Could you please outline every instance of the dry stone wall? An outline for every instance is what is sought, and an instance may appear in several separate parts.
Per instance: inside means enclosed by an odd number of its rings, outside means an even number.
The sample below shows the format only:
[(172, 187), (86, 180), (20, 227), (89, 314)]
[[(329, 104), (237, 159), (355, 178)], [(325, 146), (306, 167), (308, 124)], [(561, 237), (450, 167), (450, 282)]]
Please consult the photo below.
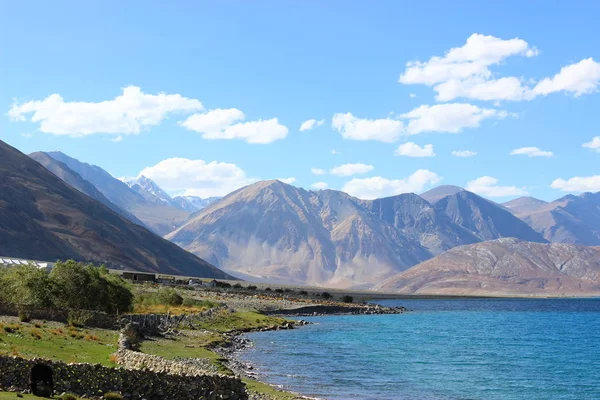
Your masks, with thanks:
[(103, 393), (115, 391), (122, 393), (125, 398), (136, 400), (146, 399), (151, 400), (169, 399), (176, 400), (192, 400), (205, 399), (210, 400), (223, 399), (242, 400), (248, 398), (244, 385), (239, 378), (220, 375), (198, 375), (194, 376), (169, 374), (164, 372), (155, 372), (147, 370), (136, 370), (121, 368), (111, 368), (100, 365), (84, 364), (70, 364), (38, 359), (32, 360), (9, 356), (0, 356), (0, 389), (28, 390), (28, 374), (33, 365), (40, 362), (50, 366), (53, 370), (54, 384), (56, 393), (69, 392), (90, 397), (100, 397)]

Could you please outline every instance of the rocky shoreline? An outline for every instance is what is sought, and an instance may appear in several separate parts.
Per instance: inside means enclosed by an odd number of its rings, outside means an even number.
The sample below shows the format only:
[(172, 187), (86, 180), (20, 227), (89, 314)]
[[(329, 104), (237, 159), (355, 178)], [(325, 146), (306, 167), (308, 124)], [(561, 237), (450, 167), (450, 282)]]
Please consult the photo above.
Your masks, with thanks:
[[(240, 360), (239, 355), (253, 346), (253, 342), (244, 335), (254, 332), (263, 332), (277, 330), (287, 330), (311, 324), (311, 322), (302, 320), (293, 320), (282, 326), (270, 326), (257, 329), (242, 331), (235, 331), (225, 334), (226, 340), (220, 345), (211, 349), (225, 359), (225, 365), (236, 374), (245, 377), (256, 380), (268, 385), (273, 386), (265, 381), (255, 370), (253, 365)], [(331, 315), (367, 315), (390, 314), (400, 314), (410, 311), (404, 307), (388, 307), (375, 304), (347, 305), (322, 305), (309, 306), (292, 309), (281, 309), (277, 310), (263, 311), (266, 315), (286, 317), (320, 316)], [(315, 399), (296, 393), (291, 393), (299, 399)], [(259, 395), (250, 398), (254, 400), (268, 400), (268, 398)], [(278, 386), (274, 388), (281, 390)]]

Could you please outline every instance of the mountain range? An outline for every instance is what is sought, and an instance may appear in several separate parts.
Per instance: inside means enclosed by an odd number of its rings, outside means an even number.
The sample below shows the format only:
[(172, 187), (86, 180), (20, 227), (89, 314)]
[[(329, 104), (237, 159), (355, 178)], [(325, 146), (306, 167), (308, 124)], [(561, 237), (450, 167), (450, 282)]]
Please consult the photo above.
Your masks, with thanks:
[[(0, 254), (23, 258), (53, 261), (59, 259), (72, 259), (106, 264), (111, 267), (185, 275), (225, 278), (231, 277), (219, 269), (133, 222), (116, 212), (111, 204), (93, 189), (90, 182), (64, 165), (52, 166), (62, 179), (41, 164), (8, 145), (0, 140)], [(72, 182), (79, 190), (64, 182)]]
[[(373, 200), (361, 200), (337, 190), (305, 190), (277, 181), (262, 181), (242, 188), (222, 198), (203, 199), (192, 196), (172, 197), (146, 176), (117, 179), (99, 167), (83, 163), (60, 152), (38, 153), (29, 156), (72, 187), (135, 224), (148, 227), (188, 251), (230, 273), (244, 278), (288, 283), (414, 292), (483, 293), (487, 288), (498, 293), (529, 292), (538, 278), (547, 281), (538, 289), (546, 294), (552, 291), (576, 292), (575, 276), (559, 276), (562, 285), (549, 285), (549, 275), (531, 274), (530, 264), (547, 272), (562, 268), (553, 263), (557, 257), (541, 259), (538, 255), (559, 248), (565, 254), (576, 254), (573, 259), (594, 266), (598, 265), (597, 252), (581, 252), (576, 245), (600, 245), (600, 194), (568, 195), (549, 203), (530, 197), (522, 197), (503, 204), (493, 202), (457, 186), (440, 186), (419, 195), (410, 193)], [(445, 273), (451, 259), (453, 267), (473, 264), (472, 257), (483, 252), (504, 260), (507, 254), (514, 253), (513, 261), (518, 258), (521, 271), (497, 276), (484, 270), (475, 279), (459, 269), (450, 273), (463, 279), (451, 280)], [(475, 264), (485, 265), (487, 259), (477, 256)], [(418, 284), (425, 275), (430, 278), (422, 288)], [(476, 286), (482, 275), (490, 280)], [(548, 247), (550, 243), (562, 243), (565, 247)], [(592, 288), (587, 281), (581, 284), (586, 290)], [(514, 238), (514, 243), (504, 238)]]

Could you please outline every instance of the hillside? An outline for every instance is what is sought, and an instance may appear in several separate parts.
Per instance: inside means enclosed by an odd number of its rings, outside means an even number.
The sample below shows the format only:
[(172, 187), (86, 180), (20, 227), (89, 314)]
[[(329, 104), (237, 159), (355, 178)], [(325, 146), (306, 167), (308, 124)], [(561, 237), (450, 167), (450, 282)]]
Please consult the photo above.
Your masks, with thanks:
[(46, 154), (55, 159), (63, 163), (93, 185), (109, 200), (122, 209), (127, 211), (143, 222), (144, 224), (156, 233), (162, 236), (172, 231), (186, 221), (190, 214), (190, 212), (158, 202), (150, 201), (141, 194), (132, 189), (125, 183), (113, 177), (107, 172), (100, 167), (81, 162), (60, 152), (47, 152)]
[(40, 164), (0, 140), (0, 254), (22, 258), (52, 261), (58, 259), (73, 259), (107, 264), (112, 267), (186, 275), (225, 278), (226, 274), (208, 263), (119, 215), (103, 204), (68, 185)]
[(563, 244), (547, 244), (527, 242), (509, 238), (504, 238), (491, 241), (457, 247), (382, 282), (375, 286), (375, 290), (411, 294), (478, 295), (500, 295), (587, 296), (600, 294), (600, 247), (586, 247)]

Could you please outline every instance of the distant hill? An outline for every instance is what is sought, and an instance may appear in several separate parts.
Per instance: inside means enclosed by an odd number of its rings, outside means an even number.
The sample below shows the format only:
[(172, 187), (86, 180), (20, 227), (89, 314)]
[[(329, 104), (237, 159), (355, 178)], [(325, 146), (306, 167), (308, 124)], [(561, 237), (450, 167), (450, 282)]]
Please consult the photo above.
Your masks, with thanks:
[(47, 152), (46, 154), (68, 166), (72, 170), (76, 172), (84, 179), (88, 181), (92, 184), (108, 199), (122, 209), (127, 211), (143, 222), (147, 226), (156, 233), (162, 236), (172, 231), (186, 221), (190, 214), (189, 212), (166, 204), (162, 204), (149, 200), (141, 194), (131, 188), (123, 182), (113, 177), (107, 172), (99, 167), (81, 162), (60, 152)]
[(453, 191), (433, 205), (415, 194), (406, 194), (370, 201), (360, 200), (336, 190), (309, 191), (277, 181), (262, 181), (235, 191), (193, 215), (190, 220), (166, 237), (186, 249), (226, 270), (250, 276), (297, 283), (345, 287), (352, 286), (367, 287), (456, 246), (473, 243), (492, 238), (511, 236), (544, 242), (543, 238), (523, 222), (498, 205), (462, 189)]
[(580, 195), (568, 195), (549, 203), (543, 204), (536, 208), (521, 212), (519, 215), (525, 222), (551, 242), (575, 244), (580, 245), (596, 246), (600, 245), (600, 193), (584, 193)]
[(378, 284), (375, 289), (383, 291), (412, 294), (477, 295), (496, 295), (587, 296), (600, 294), (600, 247), (586, 247), (555, 243), (549, 244), (526, 242), (511, 238), (504, 238), (491, 241), (457, 247)]
[(520, 218), (534, 212), (549, 203), (547, 202), (536, 198), (530, 197), (520, 197), (504, 203), (502, 203), (503, 206), (516, 216)]
[(70, 169), (67, 165), (57, 160), (42, 152), (36, 152), (28, 155), (33, 159), (42, 165), (51, 172), (68, 184), (81, 192), (105, 205), (112, 210), (122, 216), (139, 225), (144, 226), (144, 223), (132, 214), (124, 210), (117, 206), (109, 200), (93, 185), (84, 179), (78, 174)]
[(112, 267), (183, 275), (224, 278), (229, 276), (208, 263), (121, 216), (100, 202), (72, 187), (39, 163), (0, 140), (0, 254), (20, 258), (51, 261), (71, 258), (77, 260), (104, 263)]
[(195, 196), (177, 196), (173, 198), (173, 204), (180, 208), (189, 212), (193, 213), (202, 209), (213, 203), (222, 197), (213, 197), (203, 198)]
[(135, 178), (125, 178), (119, 179), (132, 189), (141, 195), (147, 200), (152, 203), (173, 207), (173, 199), (161, 188), (152, 180), (142, 175)]
[(442, 185), (431, 189), (421, 194), (420, 197), (424, 199), (433, 205), (438, 201), (443, 198), (465, 191), (466, 190), (458, 186), (448, 185)]

